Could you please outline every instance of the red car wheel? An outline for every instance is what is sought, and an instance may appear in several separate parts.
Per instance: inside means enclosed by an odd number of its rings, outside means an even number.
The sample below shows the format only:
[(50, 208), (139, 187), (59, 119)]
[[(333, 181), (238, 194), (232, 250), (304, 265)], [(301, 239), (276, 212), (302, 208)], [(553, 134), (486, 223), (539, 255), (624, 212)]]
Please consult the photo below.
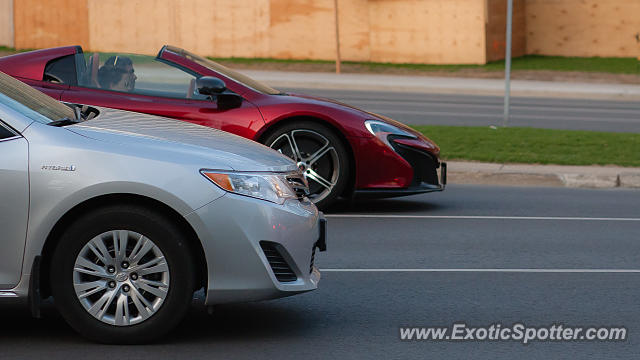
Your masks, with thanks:
[(349, 179), (349, 156), (341, 139), (330, 129), (318, 123), (307, 121), (303, 121), (287, 124), (277, 128), (264, 139), (264, 144), (292, 158), (303, 172), (310, 185), (310, 198), (320, 209), (325, 208), (334, 202), (344, 191)]

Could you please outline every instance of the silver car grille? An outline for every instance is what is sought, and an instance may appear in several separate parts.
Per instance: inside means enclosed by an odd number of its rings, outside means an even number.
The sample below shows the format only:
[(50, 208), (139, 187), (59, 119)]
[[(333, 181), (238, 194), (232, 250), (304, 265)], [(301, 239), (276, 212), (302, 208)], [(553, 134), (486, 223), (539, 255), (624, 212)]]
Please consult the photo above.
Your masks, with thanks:
[(295, 192), (299, 200), (305, 199), (309, 194), (309, 186), (307, 181), (302, 174), (296, 174), (294, 175), (290, 175), (286, 177), (289, 184)]

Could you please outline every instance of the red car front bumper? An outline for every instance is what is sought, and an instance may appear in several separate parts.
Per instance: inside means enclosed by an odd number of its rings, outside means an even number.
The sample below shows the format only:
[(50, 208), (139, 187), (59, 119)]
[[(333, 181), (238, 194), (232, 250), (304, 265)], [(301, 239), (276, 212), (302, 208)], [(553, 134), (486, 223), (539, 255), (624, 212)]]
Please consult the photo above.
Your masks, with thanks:
[(421, 139), (410, 139), (399, 137), (393, 137), (387, 138), (391, 147), (374, 137), (349, 139), (358, 143), (353, 149), (358, 149), (359, 153), (355, 154), (358, 161), (356, 165), (356, 184), (353, 196), (359, 198), (365, 197), (374, 198), (403, 196), (444, 190), (446, 183), (446, 163), (440, 161), (438, 155), (433, 153), (433, 148), (431, 144)]

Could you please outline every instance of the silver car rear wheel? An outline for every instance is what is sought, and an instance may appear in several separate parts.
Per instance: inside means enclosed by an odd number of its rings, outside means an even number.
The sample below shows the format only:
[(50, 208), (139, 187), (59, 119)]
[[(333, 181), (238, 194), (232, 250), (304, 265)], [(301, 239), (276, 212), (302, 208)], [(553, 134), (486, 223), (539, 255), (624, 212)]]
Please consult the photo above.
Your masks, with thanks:
[(155, 314), (162, 305), (167, 295), (170, 284), (170, 272), (163, 253), (152, 240), (136, 232), (126, 230), (107, 231), (95, 237), (84, 246), (76, 257), (73, 273), (73, 284), (77, 298), (86, 311), (98, 320), (111, 325), (122, 326), (133, 325), (144, 321)]

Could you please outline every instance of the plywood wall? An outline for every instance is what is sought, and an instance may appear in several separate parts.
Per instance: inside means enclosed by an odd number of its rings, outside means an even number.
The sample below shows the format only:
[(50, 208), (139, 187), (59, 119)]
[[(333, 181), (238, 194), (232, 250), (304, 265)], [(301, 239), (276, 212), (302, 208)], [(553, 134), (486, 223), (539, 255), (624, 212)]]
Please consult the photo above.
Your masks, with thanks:
[(13, 0), (0, 0), (0, 46), (14, 47), (14, 34), (13, 11)]
[[(215, 0), (52, 0), (59, 13), (75, 8), (65, 16), (57, 13), (47, 19), (59, 17), (57, 21), (40, 20), (52, 4), (34, 0), (20, 0), (19, 19), (20, 38), (15, 45), (20, 48), (35, 48), (74, 43), (91, 50), (132, 52), (154, 54), (164, 44), (175, 44), (206, 55), (222, 57), (267, 57), (287, 59), (334, 59), (336, 50), (335, 39), (334, 0), (247, 0), (239, 1)], [(339, 0), (340, 38), (343, 60), (431, 63), (482, 63), (484, 59), (484, 0)], [(71, 34), (63, 24), (71, 22), (77, 15), (84, 19)]]
[[(419, 63), (483, 63), (485, 58), (484, 21), (484, 0), (338, 0), (338, 9), (340, 24), (340, 45), (342, 60), (363, 61)], [(271, 57), (293, 59), (320, 59), (331, 60), (335, 58), (334, 0), (271, 0), (269, 53)]]
[(135, 52), (151, 54), (156, 53), (164, 43), (185, 47), (197, 53), (225, 57), (268, 57), (268, 38), (269, 0), (250, 0), (242, 1), (208, 0), (88, 0), (90, 23), (90, 47), (95, 50)]
[(14, 5), (14, 47), (19, 48), (40, 48), (87, 43), (89, 36), (87, 0), (15, 0)]
[[(270, 0), (269, 34), (269, 57), (295, 59), (317, 59), (332, 60), (336, 57), (334, 0)], [(370, 36), (368, 0), (337, 0), (340, 26), (340, 48), (342, 58), (346, 60), (359, 61), (370, 61)]]
[(334, 0), (270, 0), (270, 29), (269, 34), (270, 42), (269, 46), (271, 56), (278, 58), (305, 59), (332, 59), (335, 55), (335, 34), (333, 4)]
[(635, 37), (640, 31), (640, 0), (527, 0), (526, 9), (527, 35), (527, 53), (534, 54), (569, 56), (597, 56), (630, 57), (640, 56), (638, 44)]
[(369, 4), (370, 0), (338, 0), (338, 8), (340, 31), (341, 56), (345, 59), (355, 61), (371, 61), (370, 17)]
[(165, 43), (175, 41), (176, 31), (175, 4), (169, 0), (88, 0), (89, 18), (89, 43), (85, 47), (91, 50), (154, 53)]
[(369, 5), (371, 60), (385, 62), (430, 63), (436, 64), (453, 63), (485, 63), (485, 35), (484, 30), (485, 0), (460, 0), (456, 1), (446, 0), (370, 0)]
[[(0, 0), (0, 42), (20, 48), (40, 48), (73, 44), (78, 44), (89, 50), (131, 52), (155, 54), (162, 45), (171, 43), (204, 55), (222, 57), (266, 57), (286, 59), (316, 59), (333, 60), (335, 56), (334, 0), (30, 0)], [(469, 63), (479, 64), (503, 58), (505, 41), (506, 0), (338, 0), (341, 52), (343, 60), (434, 64)], [(640, 47), (634, 37), (640, 30), (640, 0), (515, 0), (513, 46), (513, 55), (518, 56), (526, 53), (574, 56), (639, 56)]]
[(176, 20), (176, 37), (169, 43), (186, 48), (198, 53), (222, 57), (268, 57), (268, 40), (269, 0), (250, 0), (238, 1), (216, 0), (181, 0), (172, 2)]
[[(505, 58), (506, 35), (507, 0), (487, 0), (486, 33), (486, 57), (487, 61), (493, 61)], [(521, 56), (526, 54), (526, 5), (525, 0), (514, 0), (514, 4), (512, 24), (512, 56), (515, 57)]]

